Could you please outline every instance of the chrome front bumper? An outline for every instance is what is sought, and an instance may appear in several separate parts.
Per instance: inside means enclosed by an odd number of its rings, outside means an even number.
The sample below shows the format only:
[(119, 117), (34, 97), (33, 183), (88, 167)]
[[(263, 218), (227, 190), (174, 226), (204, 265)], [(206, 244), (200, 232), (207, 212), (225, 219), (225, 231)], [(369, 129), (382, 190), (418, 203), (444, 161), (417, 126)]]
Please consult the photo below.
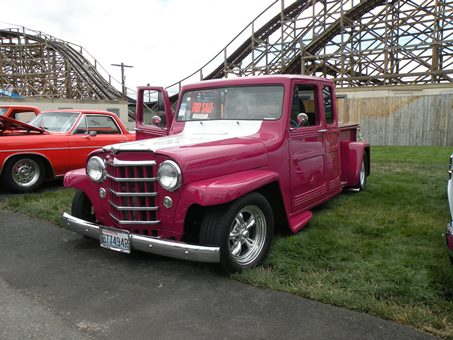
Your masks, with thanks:
[[(179, 259), (201, 262), (217, 263), (220, 262), (220, 251), (219, 247), (211, 247), (187, 244), (182, 242), (161, 239), (154, 237), (134, 234), (130, 234), (131, 248), (136, 250)], [(67, 229), (87, 236), (91, 238), (99, 239), (101, 226), (75, 217), (69, 214), (65, 213), (62, 216), (63, 226)]]

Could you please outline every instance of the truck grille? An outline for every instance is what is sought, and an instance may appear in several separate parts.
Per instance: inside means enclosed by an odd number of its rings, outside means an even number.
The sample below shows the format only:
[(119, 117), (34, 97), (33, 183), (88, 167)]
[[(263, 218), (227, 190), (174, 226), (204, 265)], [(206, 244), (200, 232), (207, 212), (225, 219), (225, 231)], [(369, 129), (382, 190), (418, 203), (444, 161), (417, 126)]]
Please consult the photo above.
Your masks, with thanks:
[(125, 229), (141, 234), (150, 235), (154, 235), (158, 232), (152, 227), (160, 223), (158, 217), (157, 194), (155, 186), (157, 181), (155, 168), (156, 162), (151, 160), (139, 161), (125, 161), (114, 158), (107, 161), (106, 165), (108, 194), (110, 207), (110, 215), (118, 228)]

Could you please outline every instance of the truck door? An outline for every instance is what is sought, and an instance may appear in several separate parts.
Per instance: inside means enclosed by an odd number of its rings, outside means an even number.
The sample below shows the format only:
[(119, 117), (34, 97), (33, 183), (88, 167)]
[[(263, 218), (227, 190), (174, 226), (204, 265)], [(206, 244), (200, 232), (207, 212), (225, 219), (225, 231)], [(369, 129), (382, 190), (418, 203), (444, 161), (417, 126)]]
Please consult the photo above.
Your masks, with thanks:
[(165, 136), (167, 135), (172, 121), (173, 115), (171, 109), (171, 105), (167, 91), (161, 87), (139, 87), (138, 91), (136, 107), (136, 133), (137, 140)]
[(339, 139), (338, 122), (336, 114), (336, 104), (333, 85), (323, 85), (322, 91), (323, 97), (323, 107), (325, 123), (326, 137), (326, 178), (327, 190), (329, 194), (333, 194), (337, 193), (341, 190), (340, 167), (340, 150)]
[[(311, 207), (324, 198), (326, 194), (326, 159), (325, 155), (326, 143), (326, 130), (321, 108), (320, 91), (316, 85), (306, 84), (296, 82), (293, 88), (292, 104), (290, 118), (289, 147), (289, 151), (292, 203), (292, 212), (294, 212)], [(306, 115), (304, 121), (298, 124), (298, 117), (301, 113)]]

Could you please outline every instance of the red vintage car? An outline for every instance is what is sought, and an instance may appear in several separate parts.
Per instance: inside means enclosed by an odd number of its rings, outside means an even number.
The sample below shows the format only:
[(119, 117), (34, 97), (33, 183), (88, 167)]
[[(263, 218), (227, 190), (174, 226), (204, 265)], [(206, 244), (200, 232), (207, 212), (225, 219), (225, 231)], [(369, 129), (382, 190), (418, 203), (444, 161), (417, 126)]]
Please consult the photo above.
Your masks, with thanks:
[(90, 152), (109, 144), (135, 140), (135, 134), (130, 134), (117, 116), (109, 112), (80, 110), (58, 110), (56, 111), (42, 112), (28, 124), (0, 115), (0, 176), (1, 186), (6, 188), (13, 192), (24, 192), (31, 191), (37, 188), (47, 179), (52, 179), (62, 176), (69, 170), (84, 167), (87, 156)]
[(37, 115), (42, 111), (39, 108), (34, 106), (14, 105), (0, 105), (0, 116), (4, 116), (23, 122), (27, 123), (33, 119)]

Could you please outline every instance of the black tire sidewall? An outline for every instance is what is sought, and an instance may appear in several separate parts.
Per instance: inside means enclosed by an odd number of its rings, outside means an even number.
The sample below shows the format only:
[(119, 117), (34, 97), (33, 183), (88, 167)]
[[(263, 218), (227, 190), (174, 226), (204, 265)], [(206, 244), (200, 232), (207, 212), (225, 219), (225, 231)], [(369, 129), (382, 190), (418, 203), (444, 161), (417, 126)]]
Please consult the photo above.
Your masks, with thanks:
[(360, 190), (363, 191), (366, 189), (367, 183), (367, 173), (368, 159), (365, 153), (363, 156), (363, 164), (365, 173), (364, 182), (363, 180), (363, 185), (360, 185)]
[(95, 222), (95, 217), (91, 214), (92, 204), (88, 197), (83, 191), (77, 190), (74, 195), (71, 206), (71, 213), (74, 217), (90, 222)]
[[(19, 157), (14, 157), (6, 162), (2, 175), (2, 179), (5, 186), (9, 188), (10, 191), (17, 193), (23, 193), (32, 191), (36, 189), (42, 185), (46, 176), (45, 171), (45, 167), (42, 160), (37, 157), (29, 156), (17, 156)], [(30, 159), (34, 161), (39, 166), (40, 175), (36, 183), (29, 187), (23, 187), (15, 183), (12, 177), (13, 169), (13, 165), (17, 162), (23, 159)]]
[[(252, 268), (258, 265), (263, 261), (269, 250), (272, 241), (274, 230), (274, 220), (271, 206), (265, 197), (258, 193), (254, 192), (240, 198), (224, 206), (215, 208), (208, 213), (208, 218), (203, 220), (201, 229), (200, 238), (201, 243), (203, 243), (220, 247), (220, 257), (221, 265), (226, 272), (240, 272), (246, 269)], [(261, 209), (266, 219), (266, 234), (264, 244), (259, 255), (250, 263), (246, 265), (241, 265), (234, 260), (229, 250), (229, 237), (231, 224), (239, 211), (244, 207), (250, 205), (254, 205)], [(206, 230), (210, 228), (216, 228), (213, 230)], [(213, 223), (215, 220), (215, 226)]]
[(360, 171), (360, 173), (362, 169), (362, 165), (364, 167), (365, 175), (363, 183), (361, 183), (360, 176), (359, 177), (359, 181), (356, 187), (353, 188), (360, 191), (364, 191), (366, 189), (367, 181), (367, 176), (366, 172), (367, 166), (367, 158), (366, 154), (364, 154), (362, 159)]

